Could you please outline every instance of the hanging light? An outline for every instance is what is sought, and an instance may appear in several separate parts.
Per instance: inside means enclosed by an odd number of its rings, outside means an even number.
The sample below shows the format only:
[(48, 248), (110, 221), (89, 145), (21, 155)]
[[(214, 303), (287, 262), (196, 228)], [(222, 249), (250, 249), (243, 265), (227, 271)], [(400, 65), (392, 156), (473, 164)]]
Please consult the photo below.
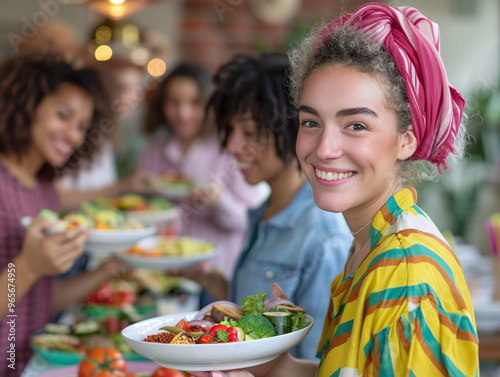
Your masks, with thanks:
[(122, 19), (151, 5), (159, 1), (160, 0), (65, 0), (65, 4), (84, 5), (106, 16), (106, 17), (118, 20)]

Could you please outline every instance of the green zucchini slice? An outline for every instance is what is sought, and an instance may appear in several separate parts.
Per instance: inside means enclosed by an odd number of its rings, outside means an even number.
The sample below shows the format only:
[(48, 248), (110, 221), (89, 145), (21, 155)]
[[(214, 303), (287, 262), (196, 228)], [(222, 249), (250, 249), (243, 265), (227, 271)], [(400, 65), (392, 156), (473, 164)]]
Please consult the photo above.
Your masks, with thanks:
[(278, 312), (264, 312), (263, 314), (266, 318), (270, 320), (274, 327), (276, 332), (276, 335), (280, 335), (292, 332), (292, 313), (286, 312), (282, 312), (276, 311)]

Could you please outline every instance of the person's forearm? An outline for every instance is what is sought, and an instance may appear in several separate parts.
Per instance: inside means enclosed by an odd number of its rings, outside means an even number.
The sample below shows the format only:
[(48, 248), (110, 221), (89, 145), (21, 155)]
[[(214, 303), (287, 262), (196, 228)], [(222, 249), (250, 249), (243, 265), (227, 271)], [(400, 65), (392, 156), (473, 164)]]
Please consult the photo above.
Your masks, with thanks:
[(3, 318), (5, 315), (10, 313), (15, 314), (17, 304), (28, 292), (38, 279), (38, 277), (30, 271), (23, 258), (18, 256), (3, 269), (0, 274), (0, 285), (4, 293), (0, 295), (0, 318)]
[(92, 201), (96, 199), (101, 196), (110, 196), (118, 194), (125, 189), (121, 181), (102, 189), (85, 191), (69, 190), (59, 188), (62, 210), (65, 211), (69, 211), (78, 208), (83, 201)]
[(55, 283), (53, 309), (53, 313), (58, 313), (70, 306), (78, 303), (82, 301), (90, 294), (99, 288), (100, 285), (111, 278), (113, 274), (105, 269), (98, 269), (82, 273), (72, 278), (60, 280)]

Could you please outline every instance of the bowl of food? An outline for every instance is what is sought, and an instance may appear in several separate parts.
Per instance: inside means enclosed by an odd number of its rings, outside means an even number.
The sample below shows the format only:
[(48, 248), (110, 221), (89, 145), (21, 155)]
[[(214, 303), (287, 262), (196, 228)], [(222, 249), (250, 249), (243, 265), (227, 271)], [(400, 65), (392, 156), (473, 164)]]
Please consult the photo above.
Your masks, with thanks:
[[(122, 331), (122, 336), (126, 343), (136, 352), (162, 366), (175, 369), (194, 371), (203, 371), (237, 369), (246, 368), (268, 362), (300, 343), (312, 328), (314, 321), (312, 317), (302, 312), (294, 313), (268, 306), (268, 312), (247, 314), (241, 311), (240, 307), (228, 301), (211, 303), (210, 313), (205, 308), (197, 312), (180, 313), (157, 317), (135, 323)], [(225, 317), (221, 323), (213, 318), (215, 307)], [(301, 321), (293, 320), (292, 315), (301, 316)], [(295, 328), (292, 323), (302, 323)], [(288, 308), (298, 308), (291, 304)]]
[(217, 255), (217, 248), (211, 243), (195, 238), (186, 236), (182, 237), (152, 236), (142, 239), (131, 247), (117, 254), (117, 257), (133, 267), (161, 271), (168, 271), (174, 268), (180, 270), (192, 267), (202, 262), (207, 261), (213, 258)]
[[(42, 209), (36, 217), (36, 219), (49, 221), (53, 226), (47, 231), (48, 235), (63, 232), (76, 227), (85, 227), (90, 229), (90, 235), (86, 242), (85, 249), (88, 252), (99, 253), (107, 253), (120, 251), (132, 245), (141, 239), (155, 234), (157, 230), (155, 226), (150, 226), (146, 227), (137, 220), (128, 218), (120, 211), (115, 209), (102, 207), (88, 203), (83, 203), (80, 211), (73, 211), (63, 214), (58, 213), (47, 209)], [(21, 224), (26, 228), (30, 226), (34, 218), (27, 216), (21, 219)]]
[(136, 220), (145, 226), (155, 226), (177, 218), (178, 218), (180, 213), (179, 209), (163, 197), (156, 195), (150, 195), (130, 193), (115, 197), (102, 197), (97, 199), (95, 202), (103, 207), (111, 207), (124, 212), (127, 217)]
[(189, 196), (192, 191), (197, 185), (195, 181), (191, 178), (181, 174), (173, 173), (166, 173), (150, 180), (149, 182), (151, 187), (166, 197), (175, 200), (180, 200), (185, 198)]

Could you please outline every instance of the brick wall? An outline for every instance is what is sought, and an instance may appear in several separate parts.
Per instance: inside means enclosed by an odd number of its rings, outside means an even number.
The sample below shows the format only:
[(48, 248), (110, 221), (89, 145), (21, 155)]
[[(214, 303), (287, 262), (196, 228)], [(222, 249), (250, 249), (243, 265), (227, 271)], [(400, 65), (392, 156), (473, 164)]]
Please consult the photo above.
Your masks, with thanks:
[(214, 70), (221, 64), (229, 60), (235, 53), (240, 52), (250, 53), (259, 51), (278, 50), (286, 49), (290, 41), (298, 39), (303, 31), (322, 20), (328, 21), (337, 17), (342, 13), (353, 11), (357, 6), (369, 2), (365, 0), (303, 0), (301, 10), (296, 19), (285, 25), (272, 25), (264, 24), (255, 17), (248, 5), (248, 0), (183, 0), (181, 28), (179, 42), (181, 61), (197, 61)]

